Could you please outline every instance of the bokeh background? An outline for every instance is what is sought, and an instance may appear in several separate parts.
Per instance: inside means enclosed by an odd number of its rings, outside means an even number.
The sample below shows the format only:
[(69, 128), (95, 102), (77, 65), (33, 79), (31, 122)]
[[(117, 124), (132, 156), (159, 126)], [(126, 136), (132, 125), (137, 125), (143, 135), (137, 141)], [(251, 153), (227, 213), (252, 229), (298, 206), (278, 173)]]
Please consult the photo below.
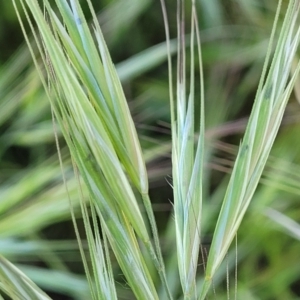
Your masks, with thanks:
[[(85, 278), (70, 216), (68, 197), (64, 187), (55, 144), (54, 131), (58, 136), (64, 161), (64, 171), (76, 214), (78, 211), (78, 196), (70, 159), (59, 129), (54, 130), (51, 120), (51, 110), (28, 51), (11, 1), (1, 1), (0, 6), (0, 253), (15, 264), (55, 299), (86, 299), (88, 288)], [(204, 245), (208, 250), (217, 215), (225, 190), (231, 168), (250, 113), (259, 80), (277, 5), (276, 0), (211, 0), (198, 2), (198, 13), (201, 32), (205, 82), (206, 151), (205, 188)], [(139, 135), (147, 163), (150, 181), (150, 193), (160, 231), (163, 250), (170, 263), (175, 256), (174, 235), (172, 231), (172, 202), (170, 148), (170, 120), (168, 90), (168, 77), (164, 43), (165, 37), (160, 0), (93, 0), (109, 48), (122, 82)], [(300, 299), (300, 121), (300, 80), (289, 102), (280, 130), (260, 184), (238, 234), (237, 277), (238, 299)], [(227, 299), (225, 274), (221, 272), (216, 281), (216, 297), (211, 293), (209, 299)], [(176, 1), (166, 0), (172, 38), (176, 38)], [(230, 272), (230, 294), (234, 295), (235, 250), (231, 249), (227, 261)], [(120, 299), (133, 299), (129, 289), (119, 276), (120, 270), (115, 269)], [(186, 31), (189, 32), (189, 4), (186, 0)], [(88, 9), (81, 0), (88, 18)], [(284, 8), (288, 1), (283, 1)]]

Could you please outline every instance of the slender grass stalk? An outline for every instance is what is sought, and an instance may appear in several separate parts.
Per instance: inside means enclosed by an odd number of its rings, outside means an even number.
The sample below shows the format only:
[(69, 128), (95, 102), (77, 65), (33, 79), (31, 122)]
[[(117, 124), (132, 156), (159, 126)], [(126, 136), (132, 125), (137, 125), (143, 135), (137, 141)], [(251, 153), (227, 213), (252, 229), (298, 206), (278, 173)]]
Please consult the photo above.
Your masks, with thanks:
[[(127, 117), (120, 126), (120, 128), (124, 129), (124, 123), (128, 125), (125, 129), (128, 128), (127, 136), (133, 136), (134, 140), (132, 144), (128, 146), (129, 150), (128, 152), (136, 159), (135, 163), (140, 179), (140, 186), (137, 186), (140, 191), (144, 205), (150, 224), (154, 240), (156, 255), (154, 255), (151, 244), (147, 242), (146, 244), (154, 260), (156, 267), (168, 293), (168, 297), (172, 298), (171, 294), (169, 290), (165, 273), (165, 268), (160, 248), (158, 231), (157, 228), (153, 211), (148, 193), (148, 182), (146, 170), (135, 128), (132, 121), (131, 116), (129, 119), (130, 114), (117, 73), (113, 65), (107, 48), (96, 16), (90, 0), (87, 0), (90, 10), (92, 14), (95, 26), (95, 34), (97, 39), (102, 60), (104, 66), (104, 70), (108, 70), (110, 74), (105, 73), (108, 79), (112, 78), (114, 80), (108, 83), (111, 95), (124, 100), (119, 103), (120, 104), (113, 107), (117, 110), (121, 107), (120, 116)], [(117, 86), (117, 95), (115, 95), (113, 90), (115, 85)]]
[(13, 299), (25, 299), (42, 300), (46, 300), (51, 299), (40, 289), (26, 276), (12, 264), (4, 258), (5, 257), (0, 256), (0, 290), (2, 290), (9, 296)]
[[(140, 252), (136, 238), (131, 226), (146, 245), (164, 285), (168, 290), (158, 239), (157, 231), (153, 213), (148, 195), (148, 181), (144, 163), (136, 133), (121, 86), (111, 60), (90, 2), (88, 1), (94, 18), (95, 34), (98, 45), (98, 50), (94, 43), (80, 7), (78, 1), (70, 1), (70, 7), (67, 2), (55, 1), (64, 21), (64, 25), (52, 10), (48, 1), (44, 2), (50, 25), (45, 21), (43, 14), (36, 1), (32, 0), (20, 1), (33, 32), (52, 85), (48, 93), (53, 109), (77, 166), (92, 196), (92, 201), (104, 227), (109, 241), (123, 271), (133, 290), (139, 298), (152, 299), (157, 298), (154, 286)], [(146, 227), (127, 175), (140, 192), (147, 211), (155, 241), (156, 253), (154, 250)], [(42, 47), (31, 23), (25, 4), (29, 7), (36, 22), (38, 23), (43, 45)], [(96, 251), (92, 246), (91, 252)]]
[(233, 170), (214, 233), (213, 239), (208, 258), (205, 281), (199, 299), (204, 299), (211, 284), (212, 279), (228, 250), (249, 205), (258, 183), (280, 125), (285, 108), (300, 69), (300, 64), (299, 62), (290, 80), (289, 75), (293, 58), (300, 41), (300, 30), (296, 23), (299, 12), (299, 1), (290, 1), (280, 33), (275, 52), (268, 75), (267, 70), (268, 62), (271, 55), (271, 49), (277, 26), (281, 4), (280, 0), (278, 7), (274, 24), (268, 53), (249, 122), (235, 162)]
[[(90, 0), (86, 0), (93, 17), (92, 34), (84, 16), (78, 0), (61, 1), (55, 0), (59, 16), (47, 0), (42, 10), (37, 0), (13, 0), (26, 39), (52, 108), (70, 151), (78, 184), (81, 211), (89, 248), (90, 265), (81, 244), (81, 238), (74, 223), (92, 299), (118, 299), (109, 249), (111, 248), (128, 283), (137, 299), (159, 299), (158, 288), (162, 285), (167, 299), (173, 299), (169, 288), (159, 241), (159, 236), (148, 192), (148, 178), (140, 144), (120, 82), (110, 56)], [(191, 2), (191, 17), (190, 54), (186, 49), (185, 20), (185, 0), (177, 0), (178, 52), (176, 87), (174, 94), (171, 58), (173, 46), (170, 41), (167, 12), (164, 0), (161, 1), (167, 40), (172, 140), (172, 166), (174, 202), (174, 219), (177, 259), (181, 289), (184, 299), (205, 299), (210, 289), (248, 208), (257, 186), (279, 128), (284, 111), (300, 70), (300, 63), (293, 65), (293, 60), (300, 41), (300, 29), (297, 25), (300, 3), (296, 0), (290, 0), (271, 61), (271, 54), (277, 33), (282, 0), (278, 5), (268, 51), (250, 119), (243, 139), (241, 143), (218, 218), (209, 252), (204, 249), (202, 259), (207, 257), (207, 264), (203, 267), (205, 275), (201, 282), (198, 276), (198, 257), (202, 248), (201, 241), (203, 210), (203, 180), (205, 120), (204, 105), (204, 80), (198, 24), (195, 0)], [(49, 299), (14, 267), (4, 259), (0, 258), (1, 289), (13, 298)], [(17, 9), (16, 2), (20, 3), (35, 39), (40, 57), (34, 52)], [(195, 105), (200, 102), (200, 127), (195, 129)], [(280, 224), (288, 220), (272, 209), (265, 213), (271, 218), (280, 217)], [(199, 83), (195, 78), (195, 67), (196, 55), (199, 60)], [(226, 272), (228, 286), (226, 295), (229, 299), (229, 274), (230, 266), (228, 262)], [(154, 265), (160, 277), (159, 284), (152, 272)], [(144, 219), (140, 206), (143, 202), (148, 219)], [(291, 222), (288, 230), (292, 232), (298, 227)], [(237, 298), (237, 279), (235, 279), (235, 298)], [(88, 189), (89, 197), (84, 194), (82, 187)], [(188, 55), (190, 59), (190, 68), (186, 62)], [(195, 144), (197, 131), (200, 137)], [(148, 220), (151, 228), (151, 235), (148, 229)], [(149, 263), (144, 257), (152, 257)], [(35, 28), (34, 21), (38, 26), (38, 34)], [(137, 190), (140, 197), (134, 196)]]
[[(250, 202), (259, 180), (279, 127), (286, 104), (299, 71), (299, 63), (289, 83), (288, 76), (292, 60), (299, 42), (299, 30), (294, 29), (299, 8), (299, 3), (290, 0), (289, 5), (269, 73), (266, 80), (265, 79), (268, 63), (271, 53), (271, 47), (277, 26), (277, 22), (282, 2), (279, 3), (267, 56), (251, 117), (237, 158), (216, 227), (211, 248), (209, 253), (207, 266), (205, 271), (206, 275), (199, 299), (204, 299), (211, 284), (213, 276), (223, 260), (234, 237)], [(190, 131), (193, 126), (193, 113), (186, 104), (185, 91), (185, 51), (183, 47), (184, 34), (183, 25), (183, 13), (184, 1), (178, 0), (177, 24), (178, 28), (178, 52), (179, 58), (177, 66), (177, 118), (172, 117), (172, 137), (173, 145), (172, 154), (173, 172), (174, 206), (179, 270), (185, 299), (192, 297), (192, 287), (191, 273), (195, 274), (195, 260), (193, 272), (187, 271), (185, 263), (188, 256), (183, 252), (187, 249), (189, 258), (193, 252), (184, 241), (184, 237), (187, 233), (194, 238), (193, 230), (199, 226), (184, 227), (190, 220), (197, 220), (196, 216), (191, 217), (185, 207), (186, 202), (189, 209), (194, 207), (187, 199), (191, 196), (187, 192), (187, 184), (190, 179), (189, 174), (194, 162), (190, 160), (193, 156), (192, 146), (188, 152), (187, 134), (195, 135)], [(170, 96), (171, 102), (171, 115), (173, 111), (173, 93), (171, 88)], [(165, 23), (167, 24), (164, 1), (162, 1)], [(193, 90), (193, 74), (191, 74), (191, 90)], [(201, 192), (197, 194), (199, 203), (201, 203)], [(193, 27), (192, 25), (191, 45), (193, 45)], [(193, 97), (189, 96), (189, 103), (193, 103)], [(201, 216), (201, 204), (199, 210), (199, 224)], [(167, 26), (166, 25), (167, 41), (169, 37)], [(193, 61), (193, 52), (191, 52), (191, 61)], [(198, 228), (197, 233), (200, 238), (200, 232)], [(182, 173), (185, 178), (179, 178)], [(197, 178), (202, 178), (200, 173)], [(203, 144), (201, 150), (203, 154)]]
[[(176, 103), (177, 111), (177, 115), (175, 115), (172, 85), (172, 70), (170, 57), (169, 57), (170, 94), (172, 129), (172, 162), (173, 174), (174, 208), (178, 262), (180, 278), (184, 296), (184, 299), (195, 299), (197, 290), (196, 287), (196, 275), (200, 245), (200, 234), (201, 230), (200, 225), (202, 210), (202, 180), (204, 149), (204, 94), (203, 75), (200, 45), (200, 37), (199, 33), (196, 12), (195, 3), (193, 0), (192, 7), (190, 50), (191, 63), (190, 72), (190, 83), (188, 101), (186, 98), (186, 65), (184, 19), (184, 1), (177, 1), (178, 58), (177, 65), (177, 99)], [(195, 134), (194, 121), (195, 91), (194, 55), (195, 34), (198, 47), (198, 53), (200, 64), (200, 80), (199, 84), (201, 93), (200, 102), (200, 132), (197, 146), (194, 151), (194, 138)], [(161, 1), (163, 9), (166, 31), (167, 43), (169, 43), (168, 23), (164, 1)]]

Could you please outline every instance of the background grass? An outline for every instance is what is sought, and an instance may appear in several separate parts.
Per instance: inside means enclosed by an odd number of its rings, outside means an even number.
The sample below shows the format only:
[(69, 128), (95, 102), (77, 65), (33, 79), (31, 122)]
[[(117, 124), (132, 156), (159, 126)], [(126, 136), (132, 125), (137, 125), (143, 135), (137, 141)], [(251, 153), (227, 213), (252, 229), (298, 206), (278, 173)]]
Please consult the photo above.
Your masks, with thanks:
[[(88, 289), (69, 213), (69, 206), (59, 167), (54, 139), (50, 108), (26, 47), (17, 49), (16, 45), (22, 45), (20, 29), (9, 0), (0, 4), (3, 24), (1, 34), (0, 105), (0, 170), (0, 215), (0, 253), (15, 264), (55, 299), (84, 299)], [(204, 204), (206, 208), (204, 246), (209, 249), (211, 238), (232, 165), (237, 153), (237, 148), (252, 106), (266, 51), (276, 7), (275, 1), (203, 1), (199, 6), (199, 16), (202, 40), (206, 96), (206, 137), (209, 147), (205, 161)], [(159, 54), (159, 44), (165, 40), (160, 6), (157, 1), (129, 1), (127, 5), (136, 9), (119, 8), (123, 1), (103, 1), (100, 7), (95, 4), (109, 49), (119, 72), (146, 158), (150, 181), (150, 195), (153, 202), (162, 242), (163, 251), (167, 258), (167, 265), (172, 266), (175, 257), (173, 233), (170, 224), (173, 220), (171, 213), (172, 191), (168, 183), (170, 174), (170, 117), (169, 112), (167, 63)], [(299, 222), (300, 218), (299, 203), (299, 144), (297, 140), (299, 129), (299, 103), (295, 92), (290, 99), (282, 125), (260, 184), (238, 234), (238, 299), (296, 299), (300, 298), (299, 283)], [(71, 170), (71, 163), (59, 132), (65, 171), (72, 199), (77, 200), (76, 181)], [(227, 298), (226, 283), (221, 272), (215, 280), (217, 299)], [(131, 299), (131, 293), (120, 275), (117, 279), (118, 296), (123, 299)], [(235, 249), (228, 256), (228, 269), (233, 270), (229, 283), (232, 300), (234, 292), (234, 279)], [(175, 37), (175, 8), (170, 0), (168, 4), (172, 36)], [(175, 264), (173, 284), (179, 281)], [(114, 274), (120, 274), (119, 269), (114, 269)]]

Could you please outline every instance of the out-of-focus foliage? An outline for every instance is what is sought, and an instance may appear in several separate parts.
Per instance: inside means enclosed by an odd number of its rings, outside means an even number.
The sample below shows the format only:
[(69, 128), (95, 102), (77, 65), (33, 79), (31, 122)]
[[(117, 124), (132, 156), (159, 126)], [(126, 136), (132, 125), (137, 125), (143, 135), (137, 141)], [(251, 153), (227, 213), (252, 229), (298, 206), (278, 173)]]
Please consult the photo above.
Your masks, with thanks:
[[(16, 265), (36, 283), (54, 298), (63, 295), (72, 299), (84, 299), (88, 292), (88, 288), (70, 218), (68, 196), (65, 189), (58, 161), (50, 107), (26, 47), (16, 48), (24, 42), (11, 1), (1, 1), (0, 6), (0, 43), (1, 47), (0, 88), (0, 253)], [(241, 136), (251, 109), (266, 52), (277, 1), (227, 1), (216, 0), (212, 1), (198, 1), (198, 11), (201, 33), (206, 94), (205, 99), (206, 137), (209, 147), (205, 161), (205, 178), (203, 204), (208, 212), (203, 221), (205, 233), (204, 246), (208, 251), (216, 219)], [(155, 208), (172, 291), (176, 291), (179, 281), (175, 260), (172, 209), (170, 202), (172, 191), (168, 184), (170, 173), (170, 140), (167, 66), (164, 57), (164, 30), (159, 1), (118, 1), (107, 0), (103, 1), (93, 1), (110, 50), (120, 76), (138, 131), (147, 163), (150, 180), (150, 194)], [(300, 250), (299, 237), (300, 209), (300, 145), (298, 138), (300, 127), (300, 116), (299, 93), (295, 92), (290, 99), (281, 128), (254, 199), (238, 233), (237, 242), (237, 281), (238, 299), (299, 299), (300, 271), (298, 264)], [(227, 267), (230, 271), (229, 290), (230, 299), (234, 299), (235, 284), (234, 279), (236, 256), (234, 246), (214, 283), (217, 299), (227, 299), (225, 274)], [(77, 214), (78, 208), (77, 182), (74, 177), (69, 155), (60, 133), (56, 128), (64, 161), (64, 175), (68, 183), (69, 195)], [(132, 295), (120, 275), (117, 279), (118, 296), (122, 299), (131, 299)], [(175, 38), (176, 24), (174, 1), (167, 1), (172, 38)], [(120, 269), (114, 269), (116, 275), (120, 274)], [(187, 7), (186, 19), (190, 18)], [(300, 81), (295, 85), (299, 90)]]

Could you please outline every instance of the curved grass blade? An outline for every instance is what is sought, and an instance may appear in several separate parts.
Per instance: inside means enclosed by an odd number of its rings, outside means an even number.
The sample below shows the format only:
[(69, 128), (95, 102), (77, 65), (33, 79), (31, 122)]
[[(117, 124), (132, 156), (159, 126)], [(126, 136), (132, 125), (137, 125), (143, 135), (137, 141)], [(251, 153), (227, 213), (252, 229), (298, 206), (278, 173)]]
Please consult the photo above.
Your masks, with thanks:
[[(122, 269), (130, 285), (139, 299), (157, 299), (157, 294), (152, 279), (144, 262), (132, 227), (146, 245), (165, 285), (166, 281), (164, 271), (153, 214), (148, 195), (148, 185), (147, 176), (136, 133), (120, 83), (117, 77), (102, 37), (100, 29), (95, 33), (98, 39), (101, 59), (97, 56), (98, 52), (94, 44), (78, 2), (70, 0), (71, 6), (65, 5), (59, 7), (65, 14), (67, 28), (74, 26), (77, 30), (72, 39), (52, 11), (48, 1), (45, 1), (45, 7), (50, 18), (51, 26), (47, 23), (36, 1), (32, 0), (21, 1), (26, 12), (25, 1), (39, 26), (43, 47), (35, 34), (36, 39), (51, 82), (51, 89), (48, 93), (54, 111), (75, 162), (89, 189), (93, 203), (99, 216), (104, 222), (107, 236)], [(145, 222), (142, 216), (135, 196), (127, 176), (132, 180), (142, 194), (155, 237), (156, 254), (153, 249)], [(96, 80), (99, 69), (104, 72), (100, 74), (102, 82)], [(28, 13), (26, 11), (27, 18), (34, 32)], [(105, 84), (103, 90), (100, 84)], [(97, 63), (100, 64), (97, 70)], [(95, 24), (96, 28), (100, 26)]]
[(4, 291), (4, 292), (14, 300), (21, 299), (43, 300), (47, 300), (52, 299), (41, 290), (23, 273), (7, 260), (2, 256), (0, 254), (0, 290)]
[(252, 198), (269, 155), (272, 146), (280, 125), (286, 105), (299, 72), (300, 66), (299, 63), (290, 81), (288, 78), (291, 67), (292, 60), (300, 41), (300, 28), (296, 26), (297, 17), (299, 13), (299, 2), (295, 1), (290, 1), (281, 30), (272, 63), (266, 79), (265, 76), (266, 69), (270, 55), (270, 51), (276, 28), (281, 2), (279, 3), (268, 53), (264, 69), (249, 122), (235, 162), (233, 170), (214, 233), (213, 239), (208, 258), (205, 281), (199, 299), (204, 299), (211, 284), (214, 275), (222, 262), (235, 235)]

